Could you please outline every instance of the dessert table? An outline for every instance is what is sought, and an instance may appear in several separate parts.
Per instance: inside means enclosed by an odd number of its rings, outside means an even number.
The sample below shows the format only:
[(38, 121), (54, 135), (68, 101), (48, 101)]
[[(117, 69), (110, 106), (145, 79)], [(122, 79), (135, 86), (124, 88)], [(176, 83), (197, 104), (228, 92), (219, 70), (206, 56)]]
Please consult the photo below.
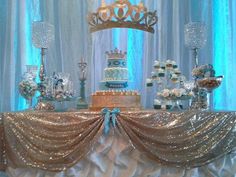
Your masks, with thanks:
[(151, 110), (139, 111), (122, 112), (118, 109), (111, 110), (105, 109), (100, 112), (91, 112), (87, 111), (79, 112), (27, 112), (5, 113), (0, 114), (1, 119), (0, 168), (10, 176), (47, 176), (64, 177), (73, 176), (115, 176), (183, 176), (234, 176), (236, 173), (236, 136), (236, 112), (209, 112), (193, 111), (177, 112), (155, 111)]

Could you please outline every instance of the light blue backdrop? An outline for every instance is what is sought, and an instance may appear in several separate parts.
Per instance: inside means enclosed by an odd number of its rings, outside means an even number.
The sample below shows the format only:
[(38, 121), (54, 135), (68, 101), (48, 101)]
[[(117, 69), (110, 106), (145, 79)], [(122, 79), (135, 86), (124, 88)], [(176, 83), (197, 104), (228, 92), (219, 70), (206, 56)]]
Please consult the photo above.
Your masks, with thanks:
[[(177, 61), (185, 75), (190, 78), (191, 69), (192, 67), (191, 54), (184, 45), (184, 36), (183, 31), (184, 25), (190, 21), (204, 21), (208, 26), (208, 41), (206, 47), (200, 51), (200, 63), (213, 63), (216, 69), (218, 75), (226, 75), (223, 84), (215, 93), (214, 104), (215, 109), (231, 110), (235, 110), (236, 106), (235, 98), (236, 94), (233, 88), (236, 88), (235, 76), (236, 72), (236, 50), (232, 50), (236, 47), (236, 2), (229, 0), (220, 0), (216, 1), (206, 0), (202, 1), (196, 0), (157, 0), (143, 0), (149, 9), (157, 11), (159, 18), (158, 24), (155, 28), (156, 32), (155, 35), (129, 29), (119, 29), (107, 30), (91, 34), (89, 33), (86, 18), (88, 11), (95, 10), (101, 1), (93, 0), (84, 1), (76, 0), (65, 1), (61, 0), (2, 0), (0, 4), (0, 112), (7, 111), (15, 111), (24, 109), (26, 104), (17, 91), (17, 86), (25, 69), (25, 64), (34, 64), (39, 65), (40, 51), (33, 47), (31, 39), (31, 25), (33, 21), (44, 20), (54, 24), (56, 35), (55, 40), (52, 44), (47, 55), (47, 73), (51, 75), (53, 71), (61, 71), (70, 73), (76, 89), (79, 90), (78, 73), (78, 69), (77, 64), (82, 56), (85, 57), (89, 65), (87, 88), (86, 94), (89, 100), (89, 95), (99, 88), (99, 82), (103, 77), (103, 70), (106, 66), (105, 51), (113, 49), (117, 47), (128, 52), (128, 64), (131, 82), (130, 88), (140, 91), (143, 95), (142, 102), (144, 106), (151, 107), (155, 94), (155, 90), (150, 90), (145, 87), (145, 79), (150, 76), (152, 66), (154, 59), (173, 59)], [(141, 0), (132, 0), (131, 3), (139, 3)], [(72, 103), (64, 105), (68, 107), (76, 105)], [(107, 4), (112, 0), (106, 0)]]
[(214, 98), (214, 108), (222, 110), (226, 109), (229, 110), (236, 110), (236, 0), (220, 0), (218, 1), (213, 1), (213, 42), (213, 62), (216, 69), (218, 75), (224, 75), (225, 77), (223, 83), (221, 87), (215, 91)]

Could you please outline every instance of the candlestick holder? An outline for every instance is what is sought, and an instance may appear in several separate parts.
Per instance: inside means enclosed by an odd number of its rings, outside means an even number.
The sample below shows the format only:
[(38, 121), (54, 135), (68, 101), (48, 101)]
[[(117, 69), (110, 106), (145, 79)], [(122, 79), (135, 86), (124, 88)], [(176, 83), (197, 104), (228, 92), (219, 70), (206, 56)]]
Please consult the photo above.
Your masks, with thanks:
[(34, 46), (41, 49), (41, 62), (39, 75), (40, 83), (38, 83), (38, 91), (40, 92), (40, 96), (38, 97), (38, 101), (36, 106), (35, 109), (39, 111), (49, 111), (54, 110), (54, 106), (49, 102), (45, 100), (44, 99), (44, 98), (46, 94), (46, 84), (47, 84), (45, 68), (45, 59), (46, 51), (50, 44), (54, 38), (54, 26), (46, 22), (34, 22), (33, 24), (32, 35), (33, 33), (32, 38)]
[(87, 109), (88, 107), (88, 105), (86, 101), (85, 94), (85, 81), (87, 80), (86, 75), (87, 69), (86, 71), (87, 65), (88, 64), (84, 61), (83, 57), (80, 62), (78, 64), (79, 69), (80, 69), (79, 73), (80, 87), (80, 96), (78, 100), (77, 107), (79, 109)]

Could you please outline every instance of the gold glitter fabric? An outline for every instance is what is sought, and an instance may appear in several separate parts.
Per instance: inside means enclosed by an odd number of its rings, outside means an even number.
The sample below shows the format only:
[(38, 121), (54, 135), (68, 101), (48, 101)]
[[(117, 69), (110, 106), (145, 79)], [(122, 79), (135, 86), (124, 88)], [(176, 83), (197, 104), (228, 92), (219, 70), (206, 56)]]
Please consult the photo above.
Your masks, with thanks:
[(97, 139), (100, 135), (102, 131), (103, 119), (101, 113), (48, 113), (32, 112), (28, 113), (24, 112), (25, 113), (4, 113), (4, 128), (6, 140), (6, 151), (9, 165), (13, 167), (33, 167), (51, 171), (62, 171), (72, 166), (85, 156), (92, 148)]
[(121, 113), (118, 119), (118, 126), (124, 131), (131, 141), (134, 147), (159, 163), (170, 166), (191, 168), (204, 165), (235, 149), (236, 145), (236, 113), (226, 113), (198, 112), (191, 111), (187, 112), (178, 113), (158, 112), (147, 112), (125, 113)]
[[(116, 120), (115, 129), (121, 133), (121, 135), (129, 139), (133, 146), (142, 153), (162, 164), (179, 167), (195, 167), (204, 165), (234, 150), (236, 146), (235, 136), (236, 120), (236, 113), (230, 112), (197, 112), (193, 111), (178, 113), (173, 113), (157, 111), (134, 111), (132, 112), (122, 112), (116, 116)], [(89, 151), (93, 151), (94, 146), (104, 129), (104, 116), (99, 112), (78, 112), (56, 113), (26, 112), (22, 113), (4, 113), (2, 117), (4, 127), (6, 156), (8, 161), (8, 165), (14, 167), (33, 167), (51, 171), (62, 171), (74, 165), (82, 158), (86, 156)], [(1, 150), (1, 158), (5, 154)]]
[(4, 115), (0, 114), (0, 171), (4, 171), (6, 168), (6, 163), (7, 165), (6, 161), (6, 157), (5, 154), (6, 156), (5, 151), (6, 153), (5, 148), (5, 141), (4, 137), (5, 139), (4, 131), (3, 120), (3, 116)]

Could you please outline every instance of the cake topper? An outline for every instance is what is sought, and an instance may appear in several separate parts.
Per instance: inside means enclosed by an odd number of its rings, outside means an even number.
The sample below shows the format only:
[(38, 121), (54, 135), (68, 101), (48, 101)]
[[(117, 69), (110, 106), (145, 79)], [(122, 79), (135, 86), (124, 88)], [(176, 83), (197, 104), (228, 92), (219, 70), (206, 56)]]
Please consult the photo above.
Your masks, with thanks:
[(152, 33), (156, 32), (155, 31), (153, 27), (157, 22), (158, 18), (156, 14), (156, 11), (153, 12), (147, 11), (147, 9), (141, 1), (138, 5), (133, 5), (128, 1), (130, 0), (117, 0), (113, 3), (109, 5), (105, 4), (105, 0), (102, 0), (101, 6), (98, 8), (96, 12), (90, 13), (88, 15), (88, 19), (87, 19), (90, 26), (90, 33), (106, 29), (115, 28), (131, 28), (140, 30)]
[(109, 53), (108, 50), (106, 53), (108, 58), (111, 59), (125, 59), (125, 58), (127, 54), (127, 52), (122, 52), (122, 50), (119, 51), (116, 47), (114, 51), (112, 49)]

